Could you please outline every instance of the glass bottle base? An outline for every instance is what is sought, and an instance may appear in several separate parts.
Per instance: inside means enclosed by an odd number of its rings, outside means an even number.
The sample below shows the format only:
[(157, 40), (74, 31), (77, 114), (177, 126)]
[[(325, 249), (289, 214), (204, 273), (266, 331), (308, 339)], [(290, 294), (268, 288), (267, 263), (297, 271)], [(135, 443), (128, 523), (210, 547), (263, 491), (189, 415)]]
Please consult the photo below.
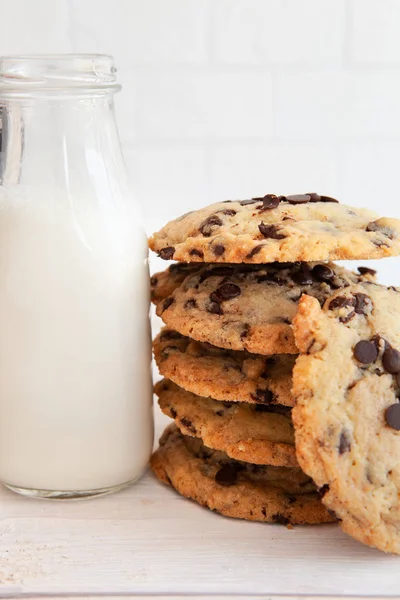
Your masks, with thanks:
[(9, 490), (22, 496), (36, 499), (49, 500), (79, 500), (90, 499), (118, 492), (133, 484), (139, 477), (128, 482), (114, 486), (106, 488), (87, 490), (70, 490), (64, 491), (42, 490), (19, 487), (5, 483), (2, 484)]

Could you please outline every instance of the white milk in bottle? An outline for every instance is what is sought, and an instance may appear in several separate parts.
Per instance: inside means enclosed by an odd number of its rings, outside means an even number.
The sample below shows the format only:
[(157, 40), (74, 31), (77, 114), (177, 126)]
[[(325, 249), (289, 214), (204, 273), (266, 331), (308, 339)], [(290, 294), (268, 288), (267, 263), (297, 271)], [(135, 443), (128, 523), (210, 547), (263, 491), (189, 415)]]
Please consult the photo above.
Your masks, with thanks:
[(39, 497), (70, 498), (93, 496), (114, 491), (137, 479), (144, 472), (152, 449), (153, 435), (147, 246), (138, 211), (129, 191), (114, 118), (113, 95), (116, 89), (112, 58), (98, 55), (67, 56), (0, 58), (0, 104), (3, 112), (0, 175), (0, 481), (19, 493)]

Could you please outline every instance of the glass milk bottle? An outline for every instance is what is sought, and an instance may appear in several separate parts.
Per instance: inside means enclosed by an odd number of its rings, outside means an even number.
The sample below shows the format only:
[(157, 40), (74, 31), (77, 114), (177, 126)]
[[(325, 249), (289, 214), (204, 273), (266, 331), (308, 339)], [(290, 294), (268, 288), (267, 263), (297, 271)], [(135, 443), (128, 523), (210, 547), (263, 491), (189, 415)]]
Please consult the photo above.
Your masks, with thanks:
[(0, 113), (1, 117), (0, 190), (0, 481), (14, 491), (33, 497), (64, 498), (90, 497), (115, 491), (138, 479), (145, 470), (151, 451), (153, 435), (147, 246), (136, 204), (130, 194), (115, 120), (113, 96), (118, 89), (112, 57), (98, 55), (56, 55), (0, 57)]

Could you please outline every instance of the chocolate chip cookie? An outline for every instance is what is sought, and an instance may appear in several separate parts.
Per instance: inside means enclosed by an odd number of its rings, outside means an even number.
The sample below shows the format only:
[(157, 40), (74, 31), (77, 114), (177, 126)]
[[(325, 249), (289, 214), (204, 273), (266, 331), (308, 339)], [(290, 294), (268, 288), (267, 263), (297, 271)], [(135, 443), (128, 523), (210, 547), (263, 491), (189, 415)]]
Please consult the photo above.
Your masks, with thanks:
[(223, 402), (201, 397), (186, 391), (170, 381), (164, 380), (156, 384), (155, 391), (159, 398), (159, 404), (162, 411), (173, 419), (183, 434), (200, 438), (207, 447), (223, 451), (231, 458), (255, 464), (293, 467), (298, 466), (295, 454), (293, 425), (291, 419), (291, 411), (287, 407)]
[(195, 341), (165, 327), (155, 339), (153, 344), (155, 360), (161, 374), (186, 390), (198, 395), (226, 401), (256, 403), (268, 405), (278, 404), (292, 407), (295, 402), (291, 393), (292, 381), (292, 371), (296, 355), (283, 355), (265, 356), (253, 354), (246, 351), (235, 351), (218, 348), (209, 344)]
[(297, 404), (293, 410), (298, 461), (306, 473), (311, 476), (321, 490), (324, 504), (338, 515), (343, 530), (358, 540), (387, 552), (400, 553), (400, 289), (372, 284), (355, 285), (335, 292), (326, 302), (323, 309), (315, 298), (303, 295), (294, 324), (296, 342), (302, 354), (296, 362), (293, 378), (293, 390)]
[(314, 296), (322, 303), (336, 289), (371, 278), (371, 274), (356, 274), (332, 263), (272, 263), (263, 265), (205, 265), (193, 274), (188, 276), (174, 292), (157, 305), (157, 314), (162, 318), (166, 325), (182, 334), (202, 342), (207, 342), (217, 347), (235, 350), (246, 350), (250, 352), (264, 355), (285, 353), (294, 354), (298, 352), (291, 327), (292, 320), (296, 313), (300, 297), (304, 293)]
[(160, 440), (160, 447), (152, 456), (151, 467), (156, 476), (163, 482), (172, 486), (182, 495), (193, 500), (203, 506), (229, 517), (287, 525), (292, 524), (312, 524), (333, 522), (333, 518), (323, 506), (311, 480), (298, 469), (253, 465), (232, 460), (224, 453), (208, 449), (198, 440), (183, 436), (173, 424), (164, 433)]
[(276, 261), (322, 261), (348, 259), (381, 258), (400, 254), (400, 220), (381, 218), (373, 212), (362, 208), (354, 208), (339, 204), (334, 199), (311, 193), (284, 197), (271, 194), (250, 200), (221, 202), (187, 214), (169, 223), (149, 240), (150, 247), (164, 259), (191, 262), (264, 263)]

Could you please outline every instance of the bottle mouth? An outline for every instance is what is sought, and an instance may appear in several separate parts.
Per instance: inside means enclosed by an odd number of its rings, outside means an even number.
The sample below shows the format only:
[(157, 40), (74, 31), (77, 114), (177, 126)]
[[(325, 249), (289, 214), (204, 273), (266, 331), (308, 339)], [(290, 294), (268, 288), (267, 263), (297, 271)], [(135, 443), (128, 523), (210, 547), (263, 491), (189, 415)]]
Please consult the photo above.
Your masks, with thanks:
[(112, 56), (100, 54), (50, 54), (48, 55), (13, 55), (0, 57), (0, 95), (10, 94), (17, 95), (29, 95), (36, 92), (79, 92), (79, 93), (100, 91), (118, 91), (121, 86), (116, 83), (116, 68)]

